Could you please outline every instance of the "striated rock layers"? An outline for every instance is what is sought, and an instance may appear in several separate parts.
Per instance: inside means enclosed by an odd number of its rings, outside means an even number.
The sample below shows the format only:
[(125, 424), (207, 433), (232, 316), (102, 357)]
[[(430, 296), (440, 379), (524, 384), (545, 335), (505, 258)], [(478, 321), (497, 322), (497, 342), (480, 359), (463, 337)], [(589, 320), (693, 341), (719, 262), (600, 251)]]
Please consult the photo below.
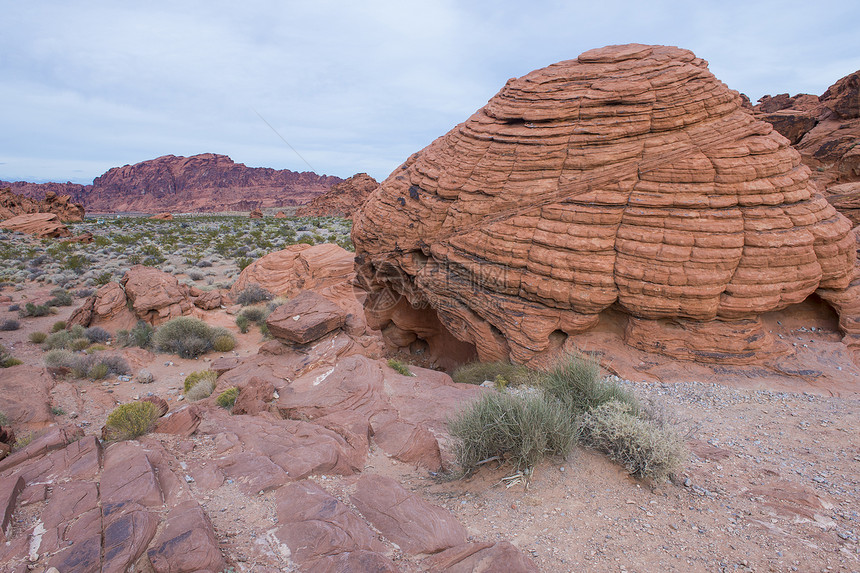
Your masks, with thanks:
[(357, 211), (364, 202), (379, 185), (377, 181), (365, 173), (360, 173), (332, 186), (327, 192), (314, 198), (308, 203), (297, 210), (296, 216), (327, 216), (350, 217)]
[(168, 155), (139, 163), (111, 169), (94, 180), (92, 185), (84, 186), (76, 184), (40, 184), (21, 182), (0, 184), (11, 187), (15, 192), (33, 197), (40, 196), (46, 191), (62, 192), (71, 195), (75, 201), (83, 203), (90, 212), (144, 212), (142, 213), (216, 211), (249, 211), (260, 208), (303, 204), (327, 190), (342, 179), (331, 176), (321, 176), (314, 173), (248, 167), (223, 155), (208, 153), (187, 157)]
[(809, 171), (786, 139), (742, 106), (742, 98), (711, 75), (706, 62), (683, 48), (632, 44), (599, 48), (512, 80), (475, 115), (410, 158), (381, 184), (356, 216), (353, 232), (358, 280), (369, 292), (365, 308), (370, 326), (382, 329), (389, 342), (401, 347), (435, 339), (442, 352), (429, 343), (431, 356), (473, 348), (481, 359), (504, 359), (541, 364), (574, 335), (597, 325), (601, 311), (612, 307), (627, 315), (625, 341), (637, 348), (695, 360), (745, 364), (782, 350), (762, 327), (758, 316), (802, 301), (814, 292), (841, 292), (849, 286), (854, 272), (856, 246), (850, 223), (808, 185)]

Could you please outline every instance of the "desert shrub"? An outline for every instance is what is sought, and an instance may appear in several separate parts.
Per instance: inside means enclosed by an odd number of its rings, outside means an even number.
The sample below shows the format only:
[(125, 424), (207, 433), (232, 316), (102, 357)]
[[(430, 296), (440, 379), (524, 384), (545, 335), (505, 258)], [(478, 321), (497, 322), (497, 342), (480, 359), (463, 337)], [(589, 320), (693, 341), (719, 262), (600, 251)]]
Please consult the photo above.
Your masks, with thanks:
[(68, 347), (70, 350), (77, 351), (85, 350), (86, 348), (90, 346), (90, 341), (85, 338), (77, 338), (72, 340), (68, 343)]
[(191, 270), (187, 272), (188, 277), (193, 280), (196, 281), (202, 280), (204, 277), (203, 273), (200, 272), (195, 270)]
[(40, 344), (45, 341), (48, 335), (43, 332), (36, 331), (31, 333), (28, 338), (32, 343)]
[(0, 345), (0, 368), (5, 368), (17, 365), (22, 364), (22, 361), (18, 359), (13, 357), (3, 345)]
[(87, 256), (75, 254), (67, 257), (63, 265), (63, 268), (74, 271), (77, 274), (82, 274), (85, 269), (88, 265), (89, 262), (86, 257)]
[(109, 271), (104, 271), (97, 276), (94, 280), (95, 285), (102, 286), (111, 282), (112, 278), (112, 273)]
[(17, 320), (13, 319), (4, 319), (0, 324), (0, 331), (12, 331), (20, 329), (20, 324)]
[(86, 328), (85, 332), (85, 336), (90, 342), (95, 343), (103, 343), (112, 339), (110, 333), (103, 328), (98, 326)]
[(74, 293), (77, 298), (83, 299), (93, 295), (96, 292), (95, 289), (89, 288), (83, 288), (78, 290)]
[(249, 257), (238, 257), (235, 261), (237, 266), (240, 271), (244, 269), (254, 262), (254, 259)]
[[(228, 330), (221, 328), (212, 328), (200, 319), (189, 317), (178, 317), (162, 325), (154, 334), (152, 340), (153, 347), (156, 351), (176, 354), (183, 358), (195, 358), (212, 350), (216, 339), (223, 337), (227, 337), (235, 341)], [(219, 344), (223, 347), (228, 343), (222, 340)]]
[(239, 392), (239, 388), (235, 387), (231, 387), (219, 394), (216, 399), (216, 404), (221, 407), (227, 409), (232, 409), (238, 396)]
[(53, 298), (47, 302), (47, 306), (71, 306), (73, 303), (73, 298), (71, 293), (62, 288), (55, 288), (50, 293)]
[(20, 311), (20, 305), (16, 304), (12, 303), (14, 304), (9, 305), (8, 310), (9, 312), (13, 312)]
[(205, 259), (200, 259), (202, 260), (197, 261), (196, 266), (202, 268), (208, 267), (212, 267), (213, 266), (212, 262), (209, 261)]
[(19, 315), (22, 317), (41, 317), (51, 314), (51, 308), (47, 305), (37, 305), (31, 302), (28, 302), (23, 309), (19, 309)]
[(117, 441), (133, 439), (149, 432), (153, 427), (159, 417), (159, 411), (157, 406), (149, 402), (133, 402), (120, 405), (109, 414), (105, 426), (105, 437), (111, 441)]
[(414, 374), (410, 371), (409, 367), (400, 361), (393, 358), (387, 361), (388, 366), (398, 373), (405, 376), (414, 376)]
[(497, 457), (511, 463), (520, 469), (531, 468), (546, 456), (565, 455), (573, 445), (577, 431), (576, 423), (558, 400), (539, 392), (517, 396), (502, 392), (487, 392), (463, 411), (449, 420), (448, 427), (454, 442), (454, 451), (462, 471), (468, 473), (474, 471), (482, 461)]
[(573, 416), (577, 416), (591, 409), (613, 400), (629, 404), (633, 413), (638, 415), (640, 409), (639, 402), (633, 394), (618, 384), (600, 377), (599, 365), (595, 359), (581, 355), (576, 354), (566, 356), (541, 377), (541, 385), (547, 393), (561, 401)]
[[(86, 340), (84, 335), (85, 329), (79, 325), (76, 325), (68, 330), (60, 330), (52, 332), (41, 345), (44, 350), (62, 349), (70, 348), (73, 340), (82, 339)], [(83, 348), (76, 348), (79, 350)]]
[(463, 365), (457, 368), (452, 375), (454, 382), (480, 385), (485, 381), (494, 381), (505, 380), (504, 384), (497, 384), (501, 386), (512, 385), (539, 385), (540, 374), (524, 365), (512, 364), (508, 362), (496, 361), (498, 362), (474, 362)]
[(122, 357), (118, 355), (109, 355), (105, 356), (93, 356), (87, 357), (98, 363), (105, 364), (108, 368), (108, 373), (112, 375), (128, 375), (131, 373), (131, 369), (127, 361)]
[(613, 460), (622, 465), (634, 476), (661, 480), (681, 467), (688, 455), (684, 442), (676, 433), (661, 427), (652, 420), (644, 419), (635, 414), (629, 403), (611, 400), (584, 413), (581, 420), (581, 440), (583, 444), (606, 454)]
[(67, 350), (61, 349), (55, 349), (47, 352), (44, 357), (44, 362), (47, 367), (54, 368), (58, 368), (62, 367), (71, 369), (78, 364), (81, 359), (81, 357)]
[(109, 348), (105, 345), (97, 343), (96, 344), (92, 344), (84, 350), (88, 354), (94, 354), (92, 353), (103, 351)]
[(57, 321), (52, 325), (51, 332), (55, 333), (66, 329), (67, 322), (63, 321)]
[(249, 329), (251, 321), (248, 317), (240, 313), (236, 318), (235, 322), (241, 333), (247, 333)]
[(243, 306), (247, 306), (271, 300), (275, 297), (272, 293), (255, 283), (251, 283), (237, 295), (236, 302)]
[(214, 390), (216, 384), (215, 380), (211, 380), (207, 378), (204, 378), (192, 385), (185, 393), (186, 399), (190, 401), (197, 401), (210, 396)]
[(108, 366), (103, 363), (93, 364), (88, 370), (87, 373), (87, 377), (94, 380), (99, 380), (105, 378), (108, 374)]
[(239, 316), (243, 316), (252, 322), (258, 323), (265, 320), (270, 312), (266, 307), (262, 306), (245, 307), (239, 314)]
[(201, 381), (208, 381), (214, 384), (217, 379), (217, 372), (210, 370), (204, 370), (200, 371), (196, 371), (191, 373), (185, 378), (183, 391), (186, 392), (190, 390), (196, 384)]
[(151, 343), (154, 331), (153, 327), (144, 321), (140, 320), (130, 331), (124, 330), (117, 331), (116, 340), (117, 344), (122, 347), (134, 346), (142, 348), (148, 348)]
[(213, 350), (217, 352), (228, 352), (234, 349), (236, 345), (235, 338), (231, 335), (225, 335), (221, 335), (216, 337), (213, 341)]

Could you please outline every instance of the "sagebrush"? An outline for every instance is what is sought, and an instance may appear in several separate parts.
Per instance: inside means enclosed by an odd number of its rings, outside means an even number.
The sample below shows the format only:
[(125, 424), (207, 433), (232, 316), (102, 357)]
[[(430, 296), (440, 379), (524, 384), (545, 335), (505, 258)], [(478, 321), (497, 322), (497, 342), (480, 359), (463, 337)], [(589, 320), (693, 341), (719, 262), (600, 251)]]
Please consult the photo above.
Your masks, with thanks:
[(159, 417), (158, 407), (149, 402), (133, 402), (120, 405), (109, 414), (105, 426), (104, 434), (106, 439), (110, 441), (117, 441), (133, 439), (151, 431)]

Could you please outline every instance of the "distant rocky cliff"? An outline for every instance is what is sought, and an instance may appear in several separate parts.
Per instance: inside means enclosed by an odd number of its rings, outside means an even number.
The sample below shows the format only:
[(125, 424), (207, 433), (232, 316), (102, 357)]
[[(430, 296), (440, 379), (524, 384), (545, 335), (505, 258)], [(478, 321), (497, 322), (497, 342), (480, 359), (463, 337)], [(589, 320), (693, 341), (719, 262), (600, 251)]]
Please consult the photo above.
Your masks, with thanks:
[(311, 201), (297, 210), (296, 215), (301, 216), (331, 216), (350, 217), (379, 185), (377, 181), (365, 173), (359, 173), (333, 186), (325, 193), (316, 197)]
[(0, 187), (9, 187), (16, 193), (35, 198), (41, 198), (48, 192), (71, 196), (72, 201), (82, 203), (90, 212), (178, 212), (247, 210), (258, 208), (289, 206), (304, 204), (342, 180), (332, 176), (321, 176), (311, 172), (300, 173), (287, 170), (248, 167), (223, 155), (202, 154), (189, 157), (165, 156), (135, 164), (111, 169), (95, 179), (92, 185), (52, 183), (0, 182)]

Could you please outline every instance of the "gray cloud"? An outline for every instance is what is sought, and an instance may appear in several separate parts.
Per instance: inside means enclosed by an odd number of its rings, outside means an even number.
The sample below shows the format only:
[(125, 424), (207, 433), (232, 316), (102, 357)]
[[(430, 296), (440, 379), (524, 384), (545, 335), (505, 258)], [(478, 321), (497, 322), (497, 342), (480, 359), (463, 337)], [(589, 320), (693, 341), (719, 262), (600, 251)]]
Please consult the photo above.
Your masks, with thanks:
[(177, 7), (165, 1), (134, 5), (107, 2), (78, 5), (63, 2), (11, 3), (4, 7), (5, 30), (0, 39), (0, 97), (4, 144), (0, 149), (0, 179), (76, 180), (84, 183), (111, 167), (168, 154), (222, 153), (249, 165), (304, 170), (308, 167), (256, 116), (257, 111), (320, 172), (345, 177), (362, 170), (383, 179), (407, 157), (479, 109), (508, 79), (605, 44), (634, 42), (679, 45), (708, 60), (716, 77), (755, 100), (767, 93), (820, 93), (837, 79), (860, 68), (859, 8), (848, 2), (822, 1), (810, 16), (808, 2), (606, 2), (597, 3), (485, 1), (443, 2), (371, 1), (365, 2), (183, 2)]

